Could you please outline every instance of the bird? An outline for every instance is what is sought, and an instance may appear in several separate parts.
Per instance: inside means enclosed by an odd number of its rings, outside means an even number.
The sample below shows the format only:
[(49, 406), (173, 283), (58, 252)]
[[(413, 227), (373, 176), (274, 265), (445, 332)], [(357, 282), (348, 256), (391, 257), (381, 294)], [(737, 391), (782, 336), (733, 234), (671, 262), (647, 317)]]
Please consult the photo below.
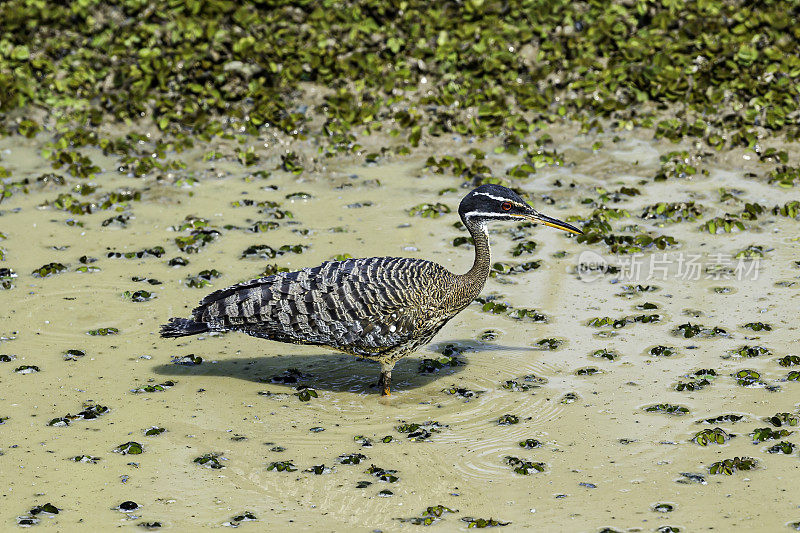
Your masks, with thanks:
[(474, 262), (465, 274), (455, 274), (435, 262), (421, 259), (397, 257), (374, 257), (327, 261), (317, 266), (290, 272), (282, 272), (241, 283), (210, 293), (193, 309), (191, 318), (172, 318), (159, 329), (161, 337), (172, 338), (195, 335), (207, 332), (238, 331), (256, 337), (287, 343), (321, 346), (381, 363), (381, 371), (378, 385), (383, 396), (391, 395), (391, 374), (396, 362), (429, 342), (446, 323), (470, 304), (480, 293), (490, 273), (491, 257), (487, 224), (500, 221), (530, 221), (576, 234), (583, 233), (577, 227), (538, 212), (513, 190), (497, 184), (484, 184), (467, 193), (459, 204), (458, 215), (474, 241)]

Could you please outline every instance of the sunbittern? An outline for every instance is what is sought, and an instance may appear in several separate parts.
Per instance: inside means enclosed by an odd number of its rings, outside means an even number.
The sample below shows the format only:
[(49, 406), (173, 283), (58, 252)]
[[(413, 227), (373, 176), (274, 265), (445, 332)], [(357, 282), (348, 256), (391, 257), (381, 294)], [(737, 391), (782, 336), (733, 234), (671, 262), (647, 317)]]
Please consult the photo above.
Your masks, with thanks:
[(574, 233), (582, 233), (576, 227), (537, 212), (511, 189), (489, 184), (478, 187), (465, 196), (459, 205), (459, 216), (474, 240), (475, 256), (473, 265), (467, 273), (458, 275), (431, 261), (409, 258), (377, 257), (325, 262), (316, 267), (276, 274), (242, 283), (211, 293), (193, 310), (191, 319), (173, 318), (161, 328), (161, 337), (180, 337), (212, 331), (237, 330), (253, 336), (287, 343), (320, 345), (381, 363), (380, 387), (383, 395), (389, 395), (392, 369), (398, 360), (430, 340), (448, 321), (465, 308), (479, 295), (490, 272), (491, 262), (487, 222), (528, 220)]

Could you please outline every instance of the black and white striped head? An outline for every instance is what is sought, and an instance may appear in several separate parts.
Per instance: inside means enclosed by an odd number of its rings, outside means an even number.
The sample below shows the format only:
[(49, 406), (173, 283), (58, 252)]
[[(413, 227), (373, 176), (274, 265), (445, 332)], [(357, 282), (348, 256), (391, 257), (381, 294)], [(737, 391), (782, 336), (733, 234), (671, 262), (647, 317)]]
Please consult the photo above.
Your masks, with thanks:
[(527, 220), (535, 223), (539, 223), (566, 231), (578, 234), (583, 232), (577, 228), (562, 221), (544, 215), (536, 211), (521, 198), (517, 193), (503, 186), (492, 184), (485, 184), (473, 190), (464, 197), (459, 206), (459, 215), (466, 226), (474, 225), (482, 226), (491, 221), (518, 221)]

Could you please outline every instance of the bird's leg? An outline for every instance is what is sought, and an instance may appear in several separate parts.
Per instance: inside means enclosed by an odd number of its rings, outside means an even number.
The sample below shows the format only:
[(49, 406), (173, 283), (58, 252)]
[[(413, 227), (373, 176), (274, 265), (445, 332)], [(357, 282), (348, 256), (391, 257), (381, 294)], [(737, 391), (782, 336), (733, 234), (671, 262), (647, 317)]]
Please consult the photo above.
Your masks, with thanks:
[(391, 375), (393, 366), (382, 365), (380, 377), (379, 382), (379, 386), (381, 390), (381, 396), (390, 396)]

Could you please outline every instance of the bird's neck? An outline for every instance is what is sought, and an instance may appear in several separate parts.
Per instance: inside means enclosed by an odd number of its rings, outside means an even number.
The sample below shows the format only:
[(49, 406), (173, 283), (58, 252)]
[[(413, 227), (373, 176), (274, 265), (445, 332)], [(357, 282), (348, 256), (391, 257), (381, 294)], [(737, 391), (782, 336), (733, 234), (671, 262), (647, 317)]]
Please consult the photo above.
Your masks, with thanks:
[(485, 223), (475, 223), (469, 222), (465, 224), (473, 239), (475, 247), (475, 256), (473, 265), (468, 272), (462, 275), (458, 276), (458, 283), (465, 306), (472, 302), (478, 295), (482, 289), (489, 275), (491, 266), (491, 254), (488, 236), (488, 231)]

